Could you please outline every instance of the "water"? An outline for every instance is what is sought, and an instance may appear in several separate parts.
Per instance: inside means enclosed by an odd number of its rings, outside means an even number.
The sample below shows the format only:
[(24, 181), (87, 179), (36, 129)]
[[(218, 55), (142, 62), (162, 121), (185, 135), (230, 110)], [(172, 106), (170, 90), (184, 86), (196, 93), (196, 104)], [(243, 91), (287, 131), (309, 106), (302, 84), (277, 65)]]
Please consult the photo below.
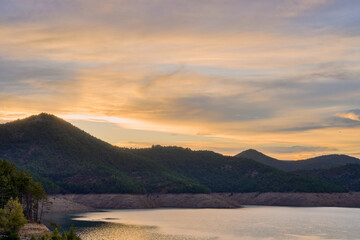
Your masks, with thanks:
[(360, 239), (360, 209), (342, 208), (301, 208), (279, 207), (246, 207), (239, 209), (163, 209), (141, 210), (107, 210), (74, 215), (55, 219), (63, 228), (68, 228), (72, 223), (83, 240), (184, 240), (257, 240), (261, 239), (270, 240), (314, 240), (327, 239), (331, 240), (342, 239)]

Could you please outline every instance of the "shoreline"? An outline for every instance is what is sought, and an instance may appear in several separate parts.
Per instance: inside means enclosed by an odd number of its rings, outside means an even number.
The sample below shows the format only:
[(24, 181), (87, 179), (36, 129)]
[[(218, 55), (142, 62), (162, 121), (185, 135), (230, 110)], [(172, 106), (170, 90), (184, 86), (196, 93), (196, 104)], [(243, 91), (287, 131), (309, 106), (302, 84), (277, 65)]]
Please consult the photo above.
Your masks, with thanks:
[(168, 208), (239, 208), (243, 205), (276, 206), (301, 207), (360, 207), (360, 192), (338, 193), (277, 193), (273, 192), (263, 193), (221, 193), (199, 194), (189, 194), (185, 193), (179, 194), (109, 194), (78, 194), (50, 195), (49, 200), (53, 203), (48, 213), (64, 213), (87, 212), (94, 211), (101, 208), (108, 209), (145, 209)]
[(45, 235), (46, 235), (50, 236), (52, 232), (44, 225), (44, 224), (31, 222), (26, 224), (20, 229), (19, 235), (21, 240), (30, 240), (32, 236), (39, 238)]

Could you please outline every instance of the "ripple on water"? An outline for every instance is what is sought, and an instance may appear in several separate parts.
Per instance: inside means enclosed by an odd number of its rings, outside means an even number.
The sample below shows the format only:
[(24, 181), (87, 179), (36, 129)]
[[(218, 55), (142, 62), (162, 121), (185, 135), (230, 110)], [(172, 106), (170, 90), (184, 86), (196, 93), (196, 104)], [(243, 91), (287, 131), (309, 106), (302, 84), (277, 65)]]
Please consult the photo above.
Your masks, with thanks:
[(158, 227), (152, 226), (143, 226), (129, 225), (114, 223), (103, 223), (95, 227), (82, 228), (78, 230), (80, 237), (84, 240), (92, 240), (96, 239), (107, 240), (210, 240), (214, 240), (218, 238), (200, 238), (182, 235), (175, 235), (163, 234), (158, 232)]

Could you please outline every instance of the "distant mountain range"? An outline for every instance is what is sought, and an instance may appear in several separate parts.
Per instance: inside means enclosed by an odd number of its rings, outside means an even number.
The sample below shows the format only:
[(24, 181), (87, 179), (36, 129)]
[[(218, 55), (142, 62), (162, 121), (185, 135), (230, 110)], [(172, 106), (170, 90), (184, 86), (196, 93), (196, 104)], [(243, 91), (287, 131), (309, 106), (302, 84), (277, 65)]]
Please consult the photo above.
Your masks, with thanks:
[[(144, 149), (132, 149), (115, 147), (90, 135), (61, 119), (49, 114), (42, 114), (0, 125), (0, 158), (5, 159), (15, 164), (18, 168), (29, 171), (36, 180), (42, 182), (49, 193), (148, 193), (156, 192), (167, 193), (196, 193), (219, 192), (343, 192), (349, 190), (348, 186), (311, 172), (286, 172), (279, 169), (289, 170), (312, 169), (315, 165), (325, 167), (333, 166), (333, 162), (340, 162), (326, 156), (317, 160), (304, 160), (303, 166), (312, 166), (292, 169), (283, 166), (298, 165), (289, 161), (285, 162), (271, 158), (253, 150), (248, 150), (234, 157), (225, 156), (211, 151), (195, 151), (178, 147), (166, 147), (156, 146)], [(348, 159), (360, 160), (346, 156), (341, 165), (347, 164)], [(323, 164), (328, 161), (328, 165)]]
[(303, 160), (291, 161), (279, 160), (268, 156), (262, 153), (252, 149), (249, 149), (238, 154), (235, 156), (251, 159), (264, 164), (286, 171), (307, 170), (320, 169), (324, 169), (336, 167), (341, 166), (348, 164), (360, 164), (360, 159), (352, 157), (345, 155), (336, 155), (338, 154), (320, 156)]

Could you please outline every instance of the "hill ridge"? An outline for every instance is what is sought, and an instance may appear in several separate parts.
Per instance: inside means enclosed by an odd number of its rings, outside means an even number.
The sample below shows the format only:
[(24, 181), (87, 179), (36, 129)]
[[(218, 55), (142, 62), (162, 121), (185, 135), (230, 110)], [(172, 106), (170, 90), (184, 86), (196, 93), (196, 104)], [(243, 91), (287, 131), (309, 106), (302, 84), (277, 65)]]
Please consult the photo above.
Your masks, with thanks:
[(280, 160), (273, 158), (258, 151), (253, 149), (248, 149), (234, 156), (237, 157), (243, 157), (248, 158), (279, 169), (287, 171), (306, 170), (319, 169), (323, 169), (341, 166), (348, 164), (360, 164), (360, 159), (350, 156), (343, 154), (332, 154), (322, 155), (306, 159), (293, 161), (289, 160)]
[(145, 149), (135, 149), (119, 148), (94, 137), (62, 119), (50, 114), (42, 113), (24, 119), (0, 125), (0, 157), (11, 161), (19, 168), (30, 171), (36, 180), (41, 181), (48, 191), (79, 193), (150, 193), (155, 192), (168, 193), (246, 192), (257, 191), (264, 192), (271, 191), (284, 192), (288, 191), (309, 192), (340, 192), (346, 189), (315, 179), (285, 172), (252, 160), (243, 158), (236, 158), (209, 151), (195, 151), (178, 147), (166, 147), (156, 146)]

